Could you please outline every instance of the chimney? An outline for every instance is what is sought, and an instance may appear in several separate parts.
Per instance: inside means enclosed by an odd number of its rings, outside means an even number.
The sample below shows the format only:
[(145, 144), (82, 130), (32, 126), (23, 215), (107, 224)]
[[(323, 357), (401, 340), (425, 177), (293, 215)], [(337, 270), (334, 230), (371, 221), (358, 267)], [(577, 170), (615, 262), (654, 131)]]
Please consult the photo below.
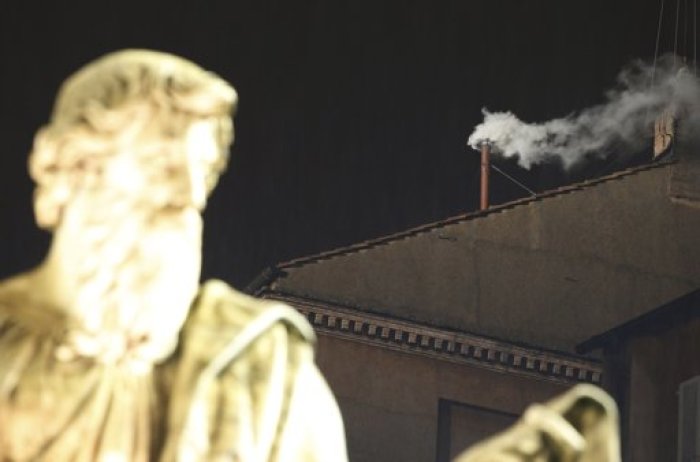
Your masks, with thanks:
[(481, 164), (481, 179), (480, 210), (486, 210), (489, 206), (489, 179), (490, 161), (491, 143), (488, 139), (480, 142)]

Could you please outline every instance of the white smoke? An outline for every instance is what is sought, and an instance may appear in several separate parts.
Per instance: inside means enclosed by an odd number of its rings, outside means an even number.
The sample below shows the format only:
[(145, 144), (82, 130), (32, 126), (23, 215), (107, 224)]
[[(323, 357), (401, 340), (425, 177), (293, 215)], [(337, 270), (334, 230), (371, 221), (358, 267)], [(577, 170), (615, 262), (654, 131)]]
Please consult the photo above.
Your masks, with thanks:
[(611, 154), (611, 148), (628, 151), (637, 150), (650, 143), (652, 122), (665, 110), (687, 115), (684, 122), (692, 117), (696, 123), (700, 103), (700, 80), (688, 70), (673, 65), (680, 59), (665, 55), (655, 67), (639, 61), (618, 74), (618, 87), (606, 93), (606, 102), (560, 118), (540, 123), (526, 123), (510, 112), (493, 112), (483, 109), (484, 121), (476, 127), (468, 140), (468, 145), (477, 150), (482, 141), (491, 141), (493, 152), (508, 157), (517, 156), (519, 165), (529, 169), (533, 164), (556, 158), (560, 159), (566, 169), (588, 156), (605, 157)]

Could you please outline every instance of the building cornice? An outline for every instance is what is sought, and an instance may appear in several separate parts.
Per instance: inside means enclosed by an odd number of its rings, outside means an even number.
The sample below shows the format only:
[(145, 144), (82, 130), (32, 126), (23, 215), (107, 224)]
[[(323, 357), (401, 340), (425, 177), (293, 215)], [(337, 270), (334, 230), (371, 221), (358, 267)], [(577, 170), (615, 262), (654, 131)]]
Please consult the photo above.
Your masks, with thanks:
[(512, 373), (572, 384), (582, 382), (601, 384), (602, 366), (600, 362), (553, 352), (524, 347), (463, 332), (449, 330), (366, 312), (330, 303), (272, 291), (259, 294), (264, 298), (284, 302), (294, 307), (306, 317), (318, 334), (341, 338), (374, 346), (428, 357), (440, 360), (471, 365), (505, 373)]

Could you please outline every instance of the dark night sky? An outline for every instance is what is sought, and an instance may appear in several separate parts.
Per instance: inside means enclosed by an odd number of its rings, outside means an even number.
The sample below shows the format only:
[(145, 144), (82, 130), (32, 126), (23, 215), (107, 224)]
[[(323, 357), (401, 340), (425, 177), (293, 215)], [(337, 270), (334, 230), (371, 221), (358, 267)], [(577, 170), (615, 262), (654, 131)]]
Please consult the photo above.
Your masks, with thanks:
[[(251, 0), (158, 2), (134, 3), (25, 2), (23, 6), (0, 6), (1, 59), (0, 116), (3, 150), (0, 160), (0, 235), (1, 277), (36, 264), (45, 252), (49, 236), (35, 230), (31, 210), (31, 186), (24, 167), (34, 131), (46, 121), (59, 83), (80, 65), (108, 51), (128, 47), (154, 48), (182, 55), (218, 73), (235, 85), (240, 97), (231, 167), (213, 196), (205, 216), (205, 277), (218, 276), (241, 288), (269, 264), (382, 235), (473, 209), (478, 199), (477, 155), (465, 147), (466, 138), (482, 117), (479, 109), (512, 110), (526, 121), (541, 121), (601, 102), (620, 68), (632, 59), (653, 57), (659, 4), (658, 0), (308, 0)], [(553, 165), (522, 171), (512, 162), (499, 162), (500, 166), (539, 191), (620, 166), (618, 162), (602, 162), (565, 176)], [(516, 198), (521, 192), (494, 175), (496, 202)], [(667, 15), (661, 49), (672, 49), (672, 16)]]

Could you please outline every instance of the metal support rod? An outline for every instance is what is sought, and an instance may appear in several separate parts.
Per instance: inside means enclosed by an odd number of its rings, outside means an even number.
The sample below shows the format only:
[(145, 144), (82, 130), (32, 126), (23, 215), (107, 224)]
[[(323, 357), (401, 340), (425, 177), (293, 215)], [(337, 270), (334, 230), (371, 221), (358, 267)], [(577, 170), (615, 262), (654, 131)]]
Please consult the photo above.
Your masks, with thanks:
[(532, 197), (534, 197), (538, 194), (536, 192), (529, 188), (519, 181), (499, 168), (495, 165), (492, 164), (491, 167), (493, 169), (518, 186), (529, 193)]
[(480, 146), (481, 158), (481, 185), (480, 206), (480, 210), (486, 210), (489, 206), (489, 195), (490, 151), (491, 149), (490, 142), (487, 140), (482, 142)]

